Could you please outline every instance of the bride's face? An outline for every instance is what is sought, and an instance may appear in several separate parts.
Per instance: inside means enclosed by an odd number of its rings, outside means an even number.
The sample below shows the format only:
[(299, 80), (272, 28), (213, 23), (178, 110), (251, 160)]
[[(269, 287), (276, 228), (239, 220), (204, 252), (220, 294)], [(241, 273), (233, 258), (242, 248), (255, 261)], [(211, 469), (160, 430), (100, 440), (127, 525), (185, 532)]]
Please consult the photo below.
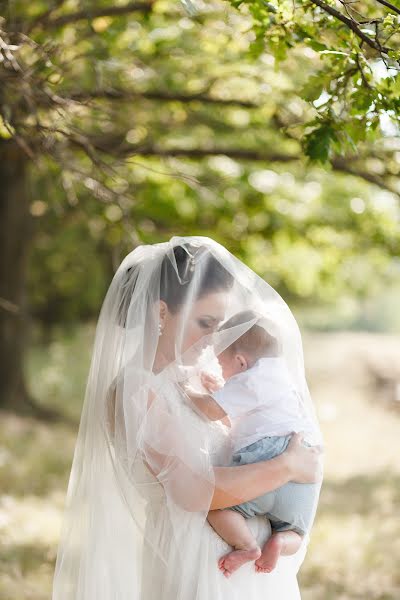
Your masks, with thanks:
[(177, 340), (182, 339), (179, 350), (182, 355), (185, 352), (205, 336), (213, 333), (224, 319), (228, 300), (228, 296), (227, 292), (220, 291), (208, 294), (200, 298), (191, 305), (187, 314), (179, 310), (175, 315), (169, 311), (167, 306), (164, 302), (160, 301), (160, 321), (162, 325), (162, 335), (159, 341), (160, 348), (168, 359), (173, 360), (175, 357), (175, 344)]

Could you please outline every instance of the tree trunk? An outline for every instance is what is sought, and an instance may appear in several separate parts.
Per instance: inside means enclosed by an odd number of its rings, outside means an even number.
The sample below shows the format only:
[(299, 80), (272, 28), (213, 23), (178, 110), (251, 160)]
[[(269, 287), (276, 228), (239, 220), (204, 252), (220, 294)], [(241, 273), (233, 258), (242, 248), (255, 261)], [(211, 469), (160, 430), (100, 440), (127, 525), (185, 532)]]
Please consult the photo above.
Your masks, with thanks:
[(23, 354), (27, 342), (26, 297), (25, 289), (28, 254), (30, 249), (33, 232), (32, 221), (30, 213), (30, 195), (28, 183), (28, 158), (13, 140), (0, 140), (0, 408), (8, 407), (17, 409), (26, 402), (28, 397), (25, 386), (23, 371)]

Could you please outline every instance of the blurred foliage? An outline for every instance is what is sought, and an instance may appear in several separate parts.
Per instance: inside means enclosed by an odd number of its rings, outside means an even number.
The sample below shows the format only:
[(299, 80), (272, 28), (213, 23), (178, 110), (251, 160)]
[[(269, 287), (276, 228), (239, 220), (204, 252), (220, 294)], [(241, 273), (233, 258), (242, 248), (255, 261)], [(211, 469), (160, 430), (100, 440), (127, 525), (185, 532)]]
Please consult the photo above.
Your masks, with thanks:
[[(290, 301), (334, 303), (348, 293), (360, 297), (374, 293), (398, 275), (399, 238), (400, 150), (396, 58), (370, 48), (342, 23), (311, 2), (269, 3), (256, 0), (241, 2), (180, 3), (167, 0), (145, 3), (64, 0), (2, 1), (0, 25), (3, 43), (0, 67), (0, 134), (6, 140), (16, 142), (31, 159), (31, 211), (36, 224), (36, 241), (30, 261), (29, 288), (31, 314), (50, 324), (94, 316), (120, 258), (137, 244), (167, 240), (172, 234), (205, 234), (223, 243), (267, 280)], [(369, 19), (386, 19), (391, 10), (371, 1), (362, 5)], [(384, 25), (379, 20), (379, 33), (386, 31), (394, 48), (397, 43), (397, 15)], [(355, 19), (358, 4), (349, 7)]]
[[(58, 213), (56, 200), (62, 190), (54, 186), (46, 204), (46, 212), (40, 217), (29, 277), (33, 314), (47, 322), (64, 322), (95, 314), (115, 268), (123, 254), (131, 249), (130, 223), (135, 225), (137, 234), (143, 242), (152, 243), (167, 239), (173, 234), (189, 235), (193, 234), (208, 235), (220, 241), (264, 277), (289, 300), (304, 305), (319, 303), (333, 311), (351, 295), (353, 306), (362, 308), (361, 299), (385, 291), (385, 283), (398, 279), (400, 265), (391, 257), (396, 256), (398, 207), (393, 197), (385, 191), (374, 190), (356, 180), (351, 188), (346, 180), (314, 168), (304, 176), (277, 167), (274, 171), (241, 166), (222, 157), (205, 160), (201, 165), (180, 164), (180, 169), (199, 173), (200, 177), (210, 177), (213, 170), (216, 174), (212, 189), (197, 185), (197, 193), (182, 180), (158, 173), (146, 168), (134, 167), (142, 180), (136, 191), (136, 198), (126, 222), (118, 211), (119, 203), (90, 206), (91, 197), (74, 208), (63, 206), (61, 219)], [(227, 166), (241, 172), (230, 177), (226, 175)], [(225, 178), (218, 179), (218, 169), (224, 169)], [(356, 316), (353, 309), (350, 316), (353, 321)]]
[(332, 1), (318, 0), (230, 0), (232, 5), (251, 15), (254, 35), (249, 51), (256, 57), (267, 49), (273, 55), (277, 64), (281, 64), (294, 49), (302, 48), (313, 63), (313, 73), (299, 90), (299, 96), (313, 105), (315, 114), (305, 123), (300, 124), (305, 130), (303, 141), (305, 153), (313, 159), (326, 161), (333, 150), (345, 153), (348, 148), (355, 149), (358, 143), (375, 140), (381, 136), (379, 129), (390, 128), (398, 131), (400, 100), (400, 8), (398, 4), (380, 0), (351, 1), (345, 0)]

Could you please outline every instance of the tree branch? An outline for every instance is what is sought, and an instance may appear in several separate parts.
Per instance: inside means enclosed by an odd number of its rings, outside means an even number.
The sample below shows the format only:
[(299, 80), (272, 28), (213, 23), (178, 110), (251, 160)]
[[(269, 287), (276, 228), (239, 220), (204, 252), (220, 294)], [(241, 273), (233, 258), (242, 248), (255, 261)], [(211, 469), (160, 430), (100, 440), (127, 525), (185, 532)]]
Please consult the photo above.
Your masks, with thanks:
[(44, 12), (28, 23), (27, 28), (27, 33), (31, 32), (38, 24), (46, 23), (51, 17), (52, 14), (63, 4), (65, 0), (55, 0), (55, 3)]
[(376, 0), (378, 3), (383, 5), (390, 9), (398, 14), (400, 14), (400, 8), (397, 7), (386, 0)]
[(0, 308), (1, 308), (5, 310), (14, 314), (20, 312), (20, 307), (14, 303), (4, 298), (0, 297)]
[(51, 28), (61, 27), (81, 20), (91, 20), (100, 17), (108, 17), (121, 16), (135, 12), (140, 12), (147, 13), (152, 11), (152, 7), (154, 0), (140, 2), (142, 1), (131, 2), (123, 6), (113, 6), (95, 9), (89, 9), (78, 11), (74, 13), (63, 15), (57, 18), (50, 19), (46, 24), (46, 28), (50, 27)]
[(339, 171), (348, 174), (358, 177), (381, 188), (386, 190), (399, 197), (399, 191), (389, 185), (382, 176), (375, 175), (367, 171), (361, 170), (354, 167), (351, 162), (342, 157), (334, 157), (331, 162), (332, 166), (335, 171)]
[(214, 104), (228, 106), (240, 106), (246, 108), (258, 108), (257, 104), (252, 102), (238, 99), (222, 99), (213, 97), (202, 93), (194, 94), (189, 94), (173, 93), (161, 90), (138, 92), (127, 90), (100, 89), (86, 92), (71, 92), (67, 94), (54, 97), (55, 99), (60, 98), (64, 101), (72, 100), (79, 102), (89, 101), (93, 99), (101, 99), (129, 101), (135, 99), (141, 98), (153, 100), (172, 101), (188, 102), (197, 101), (209, 104)]
[(390, 48), (382, 46), (375, 40), (370, 37), (361, 30), (357, 22), (350, 18), (344, 15), (333, 7), (327, 4), (321, 0), (310, 0), (312, 4), (316, 5), (329, 14), (342, 22), (349, 28), (363, 41), (369, 46), (374, 49), (380, 53), (389, 54)]
[[(29, 31), (37, 27), (45, 27), (46, 30), (60, 27), (83, 20), (91, 20), (100, 17), (114, 17), (126, 15), (135, 12), (148, 13), (152, 11), (152, 6), (155, 0), (142, 1), (138, 0), (122, 6), (114, 6), (98, 8), (89, 8), (56, 17), (51, 17), (52, 11), (48, 11), (34, 21), (29, 27)], [(11, 29), (16, 32), (22, 27), (19, 21), (11, 24)]]
[[(65, 139), (67, 143), (84, 151), (96, 167), (102, 168), (102, 165), (108, 167), (97, 153), (104, 153), (113, 158), (126, 160), (133, 156), (180, 157), (192, 159), (200, 159), (210, 156), (218, 156), (223, 155), (233, 159), (267, 163), (287, 163), (300, 161), (304, 158), (302, 154), (284, 154), (277, 152), (262, 152), (251, 149), (219, 147), (215, 146), (211, 148), (163, 148), (151, 143), (140, 145), (126, 143), (125, 134), (104, 136), (88, 136), (81, 134), (44, 126), (40, 126), (41, 130), (49, 135), (58, 135)], [(330, 162), (333, 169), (362, 179), (392, 193), (400, 198), (399, 190), (392, 186), (386, 181), (384, 176), (376, 175), (357, 167), (352, 157), (334, 156)], [(48, 144), (43, 150), (53, 153), (54, 144)], [(353, 157), (357, 162), (357, 157)]]
[[(398, 196), (400, 195), (398, 190), (392, 187), (386, 182), (384, 177), (370, 173), (370, 172), (355, 168), (354, 163), (347, 157), (335, 156), (330, 161), (334, 170), (346, 173), (360, 178), (392, 193)], [(288, 138), (301, 143), (301, 140), (296, 136), (290, 133), (287, 128), (288, 126), (279, 114), (275, 113), (272, 117), (272, 121)]]
[(128, 157), (132, 155), (168, 157), (180, 156), (195, 159), (203, 158), (208, 156), (225, 155), (235, 159), (243, 160), (279, 162), (290, 162), (299, 158), (296, 155), (282, 154), (278, 152), (262, 153), (256, 150), (248, 149), (218, 147), (206, 148), (164, 148), (150, 144), (136, 146), (125, 142), (124, 138), (118, 137), (114, 138), (109, 138), (91, 139), (90, 144), (97, 150), (122, 157)]
[[(184, 157), (194, 159), (201, 159), (209, 156), (224, 155), (233, 159), (268, 163), (273, 162), (286, 163), (303, 160), (302, 154), (284, 154), (277, 152), (262, 152), (250, 149), (230, 148), (223, 147), (203, 148), (162, 148), (158, 146), (149, 144), (141, 146), (136, 146), (126, 143), (122, 136), (113, 138), (108, 136), (89, 140), (90, 147), (98, 151), (126, 158), (132, 155), (166, 157)], [(399, 192), (388, 184), (382, 176), (375, 175), (357, 168), (348, 158), (334, 157), (331, 161), (332, 169), (357, 177), (399, 196)]]

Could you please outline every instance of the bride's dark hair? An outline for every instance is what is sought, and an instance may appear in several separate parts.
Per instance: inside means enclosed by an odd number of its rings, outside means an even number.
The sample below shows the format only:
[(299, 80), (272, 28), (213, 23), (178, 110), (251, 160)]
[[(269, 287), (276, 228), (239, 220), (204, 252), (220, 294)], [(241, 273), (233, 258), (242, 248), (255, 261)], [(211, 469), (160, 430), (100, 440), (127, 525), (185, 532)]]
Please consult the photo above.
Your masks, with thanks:
[[(173, 253), (167, 252), (161, 262), (161, 271), (155, 272), (155, 276), (160, 278), (159, 291), (159, 298), (166, 303), (170, 312), (176, 314), (184, 303), (196, 270), (196, 265), (201, 262), (200, 277), (195, 301), (210, 293), (228, 290), (233, 286), (234, 280), (230, 272), (222, 266), (221, 262), (217, 260), (206, 246), (197, 246), (187, 243), (187, 244), (174, 246)], [(123, 328), (127, 328), (128, 311), (132, 301), (140, 268), (147, 269), (144, 262), (139, 269), (132, 265), (122, 274), (118, 291), (117, 324)], [(109, 438), (113, 441), (115, 430), (115, 394), (117, 378), (112, 383), (108, 392), (106, 402), (106, 412), (107, 430)], [(152, 322), (154, 315), (150, 310), (145, 318), (149, 320), (149, 329), (157, 327), (157, 323)], [(144, 340), (144, 348), (148, 341)], [(142, 353), (146, 356), (146, 350)]]
[[(228, 290), (233, 286), (233, 277), (213, 255), (206, 246), (196, 246), (188, 243), (183, 245), (178, 245), (173, 248), (173, 260), (170, 252), (166, 253), (161, 264), (159, 298), (166, 303), (170, 312), (176, 314), (183, 304), (196, 270), (196, 264), (202, 263), (199, 285), (196, 301), (209, 293)], [(134, 292), (137, 275), (137, 271), (132, 265), (126, 271), (122, 279), (121, 288), (121, 301), (118, 313), (118, 324), (125, 328), (130, 301)], [(130, 288), (129, 293), (126, 293), (126, 287)]]
[(233, 277), (221, 264), (205, 246), (200, 247), (189, 244), (174, 246), (174, 256), (176, 264), (176, 269), (170, 258), (169, 254), (165, 256), (161, 266), (160, 289), (160, 299), (166, 302), (168, 308), (172, 313), (176, 313), (184, 302), (189, 287), (194, 275), (197, 263), (203, 263), (199, 285), (199, 289), (196, 300), (210, 293), (230, 289), (233, 284)]

